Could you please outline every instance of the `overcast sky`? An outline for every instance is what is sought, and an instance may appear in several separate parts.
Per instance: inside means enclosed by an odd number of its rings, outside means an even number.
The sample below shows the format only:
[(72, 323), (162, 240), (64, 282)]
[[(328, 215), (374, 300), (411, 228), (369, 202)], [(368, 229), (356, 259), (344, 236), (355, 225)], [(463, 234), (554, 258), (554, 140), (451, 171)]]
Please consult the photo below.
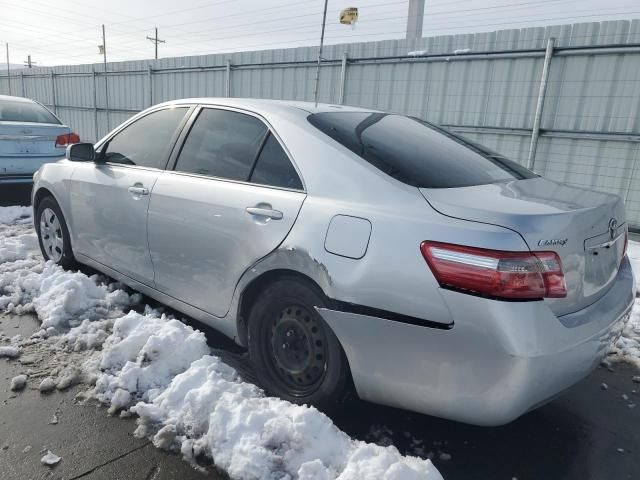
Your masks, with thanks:
[[(102, 43), (101, 24), (106, 24), (108, 61), (153, 58), (153, 44), (144, 37), (153, 35), (154, 27), (159, 27), (159, 37), (167, 42), (159, 45), (159, 57), (318, 45), (324, 0), (301, 1), (291, 0), (262, 1), (258, 0), (55, 0), (0, 0), (0, 40), (2, 47), (0, 58), (5, 62), (4, 43), (9, 42), (11, 63), (22, 63), (29, 53), (38, 65), (93, 63), (101, 61), (97, 46)], [(426, 0), (423, 36), (498, 30), (509, 28), (607, 20), (640, 18), (640, 0)], [(404, 38), (409, 0), (329, 0), (326, 39), (328, 44), (348, 42)], [(354, 29), (338, 23), (339, 11), (346, 7), (359, 7), (360, 18)]]

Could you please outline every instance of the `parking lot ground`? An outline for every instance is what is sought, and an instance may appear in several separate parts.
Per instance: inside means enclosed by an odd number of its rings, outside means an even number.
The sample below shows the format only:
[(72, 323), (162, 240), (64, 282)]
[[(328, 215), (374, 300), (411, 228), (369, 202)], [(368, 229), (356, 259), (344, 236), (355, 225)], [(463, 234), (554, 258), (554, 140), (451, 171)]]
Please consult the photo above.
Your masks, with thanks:
[[(47, 395), (42, 394), (37, 390), (38, 381), (28, 382), (25, 391), (14, 393), (9, 390), (10, 379), (31, 367), (19, 362), (0, 359), (0, 478), (5, 480), (42, 479), (154, 479), (172, 479), (189, 480), (227, 478), (210, 469), (201, 473), (177, 456), (155, 448), (149, 441), (134, 437), (135, 420), (109, 417), (105, 408), (97, 405), (80, 405), (73, 397), (86, 386), (79, 386), (63, 392), (57, 391)], [(39, 323), (31, 316), (0, 316), (0, 328), (7, 334), (30, 335)], [(63, 459), (54, 467), (43, 466), (40, 461), (48, 449)], [(51, 423), (55, 415), (58, 424)]]

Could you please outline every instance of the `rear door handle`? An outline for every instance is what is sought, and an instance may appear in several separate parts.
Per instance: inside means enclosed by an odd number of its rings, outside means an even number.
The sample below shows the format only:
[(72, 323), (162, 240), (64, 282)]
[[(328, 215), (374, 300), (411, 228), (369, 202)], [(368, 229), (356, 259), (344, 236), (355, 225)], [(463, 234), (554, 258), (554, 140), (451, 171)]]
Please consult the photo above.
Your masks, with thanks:
[(249, 214), (256, 216), (265, 217), (275, 220), (281, 220), (283, 217), (283, 212), (274, 209), (259, 207), (247, 207), (246, 210)]
[(131, 186), (127, 188), (129, 192), (135, 195), (147, 195), (149, 194), (149, 190), (147, 188), (139, 186)]

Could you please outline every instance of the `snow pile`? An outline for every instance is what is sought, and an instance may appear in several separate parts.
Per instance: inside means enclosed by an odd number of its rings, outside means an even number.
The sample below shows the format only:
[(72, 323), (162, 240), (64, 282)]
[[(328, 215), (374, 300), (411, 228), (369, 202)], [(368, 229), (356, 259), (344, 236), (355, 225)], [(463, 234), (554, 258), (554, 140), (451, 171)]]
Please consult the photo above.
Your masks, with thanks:
[(0, 242), (0, 264), (7, 262), (12, 262), (29, 258), (33, 252), (37, 250), (38, 246), (37, 237), (33, 231), (31, 217), (31, 209), (27, 207), (5, 207), (0, 209), (0, 237), (2, 237), (2, 242)]
[(407, 53), (407, 56), (411, 56), (415, 57), (420, 56), (424, 56), (428, 54), (428, 51), (426, 50), (417, 50), (415, 51), (411, 51)]
[(8, 207), (0, 207), (0, 224), (7, 225), (18, 223), (20, 224), (31, 223), (31, 219), (32, 211), (31, 207), (19, 206), (10, 206)]
[(628, 254), (636, 280), (636, 284), (637, 292), (640, 293), (640, 242), (633, 241), (629, 241), (628, 248)]
[[(14, 347), (5, 347), (5, 353), (14, 354), (13, 348), (41, 343), (56, 352), (91, 352), (82, 367), (71, 363), (57, 371), (58, 381), (47, 377), (38, 385), (41, 392), (68, 387), (87, 377), (96, 381), (90, 395), (109, 406), (109, 412), (136, 413), (139, 417), (136, 435), (150, 437), (157, 447), (181, 451), (186, 458), (193, 461), (199, 456), (209, 457), (234, 478), (245, 479), (287, 478), (305, 480), (427, 479), (434, 480), (442, 478), (430, 461), (401, 455), (395, 447), (383, 447), (354, 440), (335, 426), (330, 419), (316, 409), (265, 396), (259, 388), (242, 380), (235, 370), (210, 353), (204, 334), (177, 320), (147, 307), (143, 313), (128, 310), (142, 299), (139, 294), (130, 295), (119, 286), (98, 275), (88, 276), (80, 272), (67, 272), (51, 263), (44, 263), (34, 250), (37, 246), (29, 218), (30, 209), (0, 209), (0, 236), (3, 246), (12, 241), (11, 252), (0, 259), (0, 312), (35, 313), (42, 322), (42, 329), (29, 339), (16, 339)], [(43, 464), (54, 465), (61, 459), (49, 452), (42, 459)]]
[(429, 460), (401, 456), (395, 447), (381, 447), (353, 440), (335, 426), (329, 418), (314, 408), (296, 405), (276, 398), (266, 397), (257, 386), (242, 381), (237, 372), (215, 356), (211, 356), (203, 334), (176, 320), (147, 309), (144, 315), (132, 312), (115, 321), (112, 334), (104, 343), (99, 367), (100, 373), (94, 391), (95, 397), (110, 405), (111, 413), (128, 408), (139, 416), (136, 434), (152, 438), (154, 445), (161, 448), (179, 450), (190, 460), (202, 455), (212, 458), (217, 466), (228, 472), (232, 478), (249, 479), (272, 478), (328, 479), (408, 479), (441, 478)]
[(115, 411), (129, 406), (132, 399), (147, 399), (168, 385), (174, 376), (187, 370), (191, 363), (209, 353), (204, 334), (189, 327), (180, 321), (156, 314), (148, 309), (146, 316), (133, 311), (115, 321), (112, 334), (104, 342), (99, 368), (102, 373), (97, 380), (95, 390), (96, 397), (104, 403), (109, 403)]
[(620, 338), (617, 342), (613, 351), (613, 360), (623, 360), (634, 364), (640, 369), (640, 243), (630, 240), (628, 248), (628, 255), (631, 262), (636, 282), (636, 288), (637, 290), (635, 303), (631, 313), (631, 317)]
[(139, 301), (141, 297), (139, 294), (129, 295), (115, 283), (107, 284), (105, 278), (98, 275), (88, 276), (80, 272), (67, 272), (51, 262), (44, 264), (40, 263), (29, 269), (19, 269), (2, 273), (0, 277), (0, 308), (19, 314), (35, 312), (41, 320), (43, 331), (51, 327), (58, 331), (79, 325), (84, 319), (95, 320), (103, 318), (113, 311), (119, 312), (130, 305)]

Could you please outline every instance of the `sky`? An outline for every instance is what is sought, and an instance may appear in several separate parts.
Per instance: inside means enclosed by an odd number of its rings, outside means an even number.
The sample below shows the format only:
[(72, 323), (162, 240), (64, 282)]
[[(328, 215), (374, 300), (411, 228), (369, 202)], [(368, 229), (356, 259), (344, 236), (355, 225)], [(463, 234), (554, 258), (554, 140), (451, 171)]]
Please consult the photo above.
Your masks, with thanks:
[[(85, 0), (0, 0), (0, 60), (5, 63), (5, 43), (9, 43), (10, 64), (22, 64), (29, 54), (37, 66), (102, 62), (97, 46), (102, 43), (102, 24), (105, 24), (108, 62), (154, 58), (154, 44), (145, 37), (153, 36), (155, 27), (159, 28), (159, 38), (167, 42), (159, 44), (159, 58), (214, 53), (318, 45), (324, 0), (208, 0)], [(423, 36), (489, 31), (513, 28), (608, 20), (640, 18), (640, 1), (633, 0), (426, 0)], [(329, 0), (325, 42), (329, 44), (404, 38), (409, 0)], [(359, 19), (354, 27), (341, 25), (338, 20), (340, 11), (346, 7), (359, 7)]]

